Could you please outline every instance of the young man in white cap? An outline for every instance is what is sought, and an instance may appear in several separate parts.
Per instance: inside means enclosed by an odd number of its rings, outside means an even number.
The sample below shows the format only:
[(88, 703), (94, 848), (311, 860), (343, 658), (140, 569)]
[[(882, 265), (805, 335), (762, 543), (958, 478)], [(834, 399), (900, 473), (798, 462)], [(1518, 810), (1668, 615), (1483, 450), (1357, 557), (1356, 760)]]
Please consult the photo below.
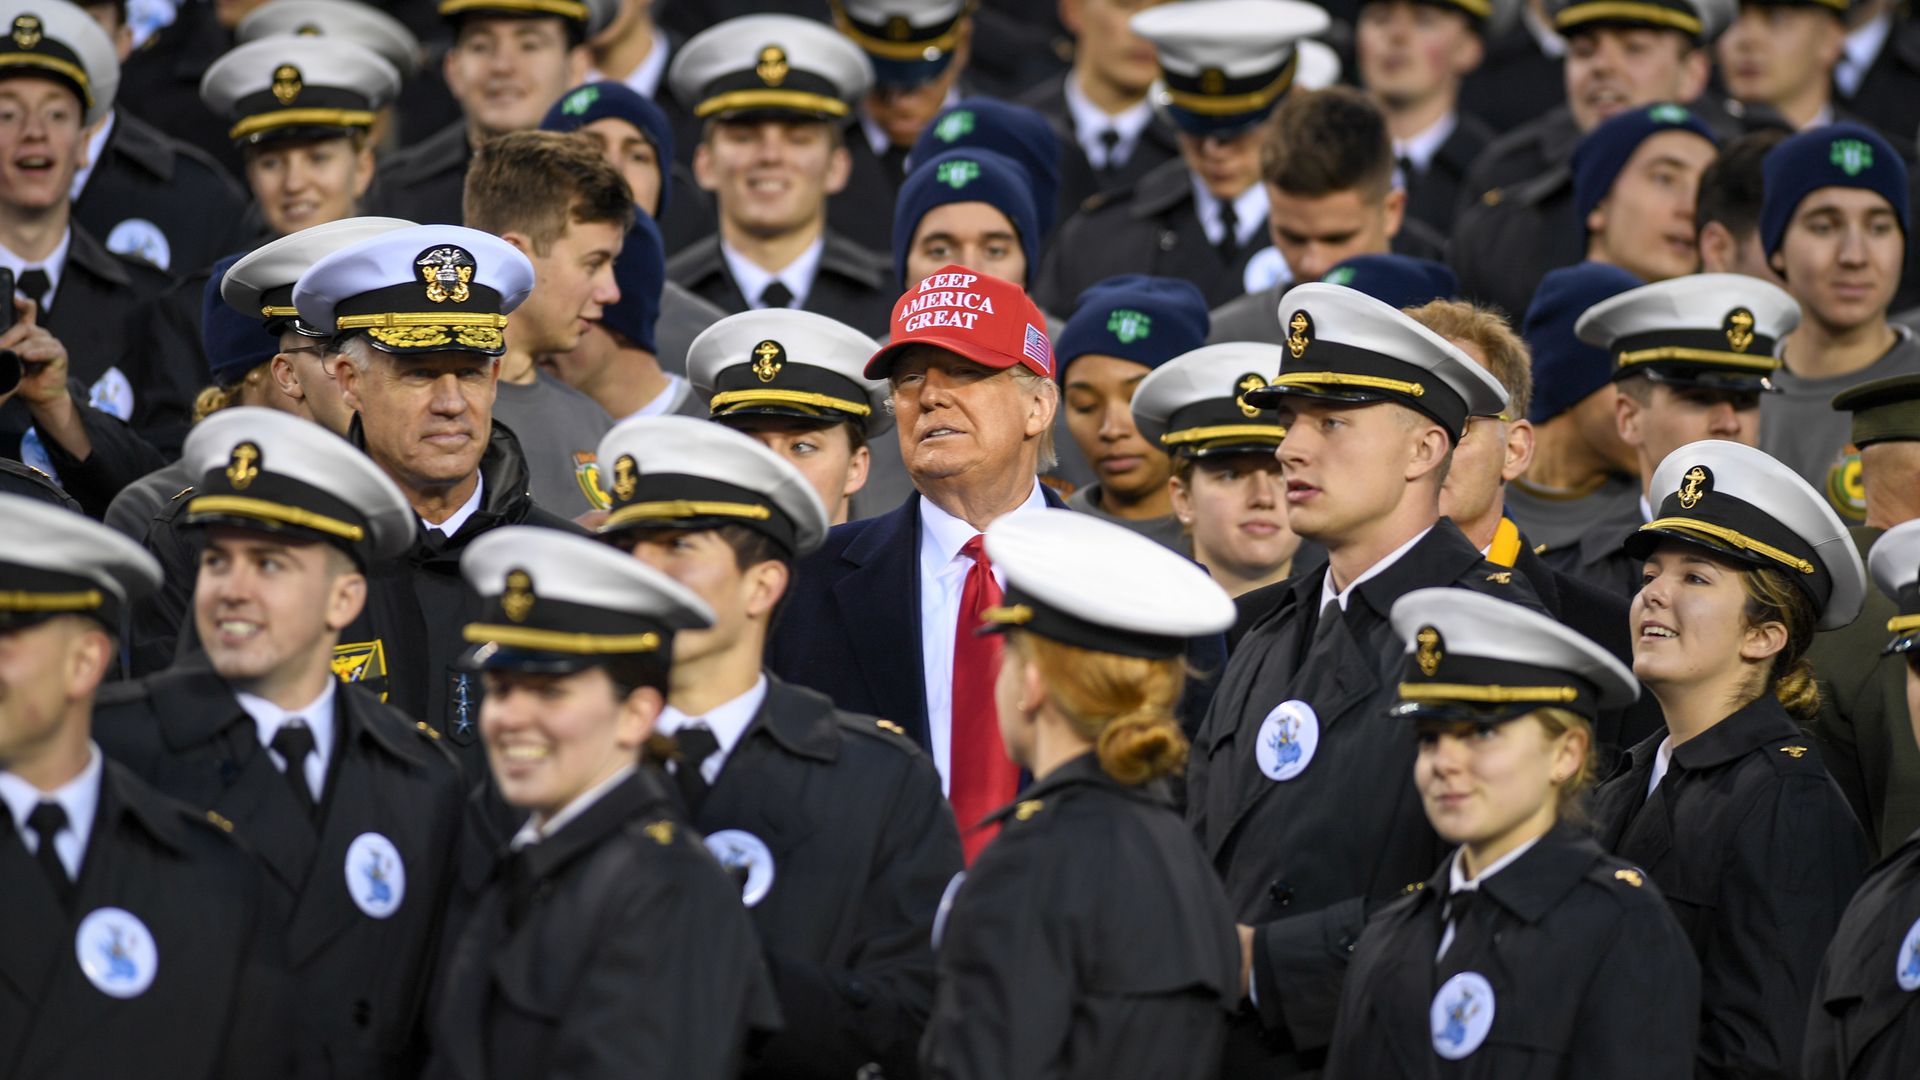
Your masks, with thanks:
[(697, 398), (714, 420), (754, 438), (799, 469), (826, 507), (830, 525), (847, 522), (852, 498), (865, 486), (873, 456), (868, 440), (890, 436), (894, 421), (887, 383), (864, 375), (867, 361), (879, 347), (872, 339), (844, 324), (811, 313), (767, 310), (733, 315), (703, 333), (689, 352), (688, 375)]
[(207, 71), (200, 88), (205, 105), (232, 125), (228, 131), (245, 160), (245, 176), (270, 232), (277, 237), (354, 215), (374, 176), (373, 130), (382, 111), (400, 91), (401, 73), (372, 50), (342, 37), (278, 37), (244, 44), (225, 54)]
[(424, 1054), (422, 1005), (447, 917), (469, 785), (437, 731), (382, 703), (374, 691), (383, 657), (339, 642), (367, 605), (371, 576), (409, 547), (416, 529), (414, 512), (393, 482), (358, 449), (321, 427), (278, 411), (241, 407), (220, 412), (194, 428), (183, 455), (200, 475), (178, 523), (201, 543), (191, 614), (204, 657), (110, 689), (95, 708), (99, 741), (109, 756), (176, 799), (221, 814), (266, 864), (296, 986), (295, 1074), (318, 1069), (374, 1077), (415, 1076)]
[(670, 767), (692, 823), (727, 867), (742, 875), (741, 895), (763, 940), (787, 1029), (749, 1054), (745, 1077), (845, 1077), (876, 1061), (889, 1075), (910, 1070), (932, 1000), (933, 958), (930, 939), (943, 892), (962, 864), (959, 838), (931, 762), (893, 722), (841, 711), (827, 698), (769, 675), (762, 665), (769, 627), (787, 593), (796, 559), (814, 551), (827, 532), (826, 516), (810, 481), (774, 451), (720, 425), (682, 417), (656, 417), (623, 422), (600, 444), (600, 456), (610, 464), (616, 501), (600, 537), (685, 585), (714, 609), (714, 626), (676, 634), (667, 705), (657, 724), (681, 749)]
[(116, 666), (116, 640), (125, 606), (160, 583), (160, 567), (131, 541), (78, 514), (28, 497), (0, 495), (9, 544), (0, 557), (0, 697), (0, 901), (9, 913), (0, 1025), (10, 1071), (20, 1075), (141, 1075), (163, 1067), (197, 1076), (238, 1078), (291, 1074), (289, 994), (276, 913), (261, 866), (228, 834), (234, 825), (221, 815), (165, 797), (101, 751), (91, 737), (95, 692)]
[(540, 507), (529, 495), (529, 466), (515, 434), (491, 416), (507, 317), (533, 288), (532, 264), (515, 247), (489, 234), (453, 226), (419, 226), (375, 237), (321, 258), (296, 281), (293, 299), (301, 324), (339, 339), (344, 358), (332, 368), (357, 416), (349, 435), (402, 490), (422, 526), (403, 555), (383, 565), (370, 583), (368, 609), (343, 636), (356, 655), (370, 655), (369, 670), (384, 666), (390, 703), (442, 730), (475, 776), (483, 767), (477, 729), (478, 682), (455, 663), (463, 649), (456, 620), (472, 603), (458, 575), (457, 558), (467, 543), (499, 526), (530, 523), (572, 531), (571, 523)]
[(614, 12), (615, 0), (583, 0), (555, 3), (544, 0), (439, 0), (438, 11), (453, 27), (453, 42), (444, 55), (445, 83), (462, 110), (461, 118), (438, 132), (419, 138), (383, 161), (368, 199), (369, 210), (427, 223), (461, 223), (464, 178), (476, 147), (489, 137), (536, 128), (549, 107), (586, 74), (590, 58), (584, 43), (608, 23)]
[(434, 1062), (424, 1075), (449, 1080), (577, 1074), (601, 1077), (654, 1075), (716, 1080), (736, 1078), (747, 1047), (783, 1025), (752, 926), (736, 899), (737, 885), (702, 845), (654, 765), (683, 752), (658, 730), (678, 634), (712, 626), (714, 613), (697, 596), (665, 575), (589, 538), (510, 526), (480, 539), (462, 557), (462, 573), (478, 600), (461, 636), (474, 646), (459, 661), (485, 688), (481, 720), (495, 788), (522, 821), (474, 907), (467, 930), (452, 941), (434, 997)]
[(1469, 417), (1503, 412), (1507, 398), (1496, 379), (1446, 340), (1380, 301), (1342, 286), (1316, 283), (1296, 287), (1282, 300), (1288, 352), (1268, 386), (1245, 393), (1249, 405), (1275, 408), (1287, 432), (1277, 452), (1284, 470), (1289, 521), (1295, 532), (1326, 547), (1329, 564), (1269, 589), (1264, 614), (1240, 640), (1197, 735), (1188, 770), (1188, 817), (1223, 880), (1242, 927), (1243, 983), (1255, 1008), (1233, 1029), (1223, 1076), (1261, 1076), (1309, 1067), (1328, 1044), (1345, 966), (1369, 909), (1431, 873), (1443, 850), (1414, 800), (1402, 796), (1411, 776), (1413, 745), (1384, 712), (1393, 695), (1401, 649), (1386, 616), (1394, 600), (1418, 587), (1471, 588), (1538, 607), (1526, 579), (1489, 562), (1439, 511), (1442, 483)]
[[(668, 73), (678, 93), (707, 124), (693, 158), (695, 181), (716, 198), (719, 232), (675, 254), (667, 263), (670, 278), (730, 313), (763, 308), (795, 307), (826, 315), (870, 333), (883, 328), (894, 292), (893, 276), (883, 257), (838, 232), (828, 223), (828, 198), (845, 188), (851, 167), (845, 123), (854, 102), (871, 85), (872, 73), (860, 48), (830, 28), (797, 16), (757, 15), (728, 20), (687, 41)], [(864, 203), (861, 213), (880, 219), (892, 198), (882, 204)]]
[(1190, 280), (1214, 307), (1246, 292), (1243, 277), (1248, 260), (1264, 245), (1268, 195), (1261, 183), (1260, 150), (1267, 118), (1294, 83), (1301, 64), (1296, 43), (1328, 28), (1328, 16), (1319, 8), (1292, 0), (1203, 0), (1157, 6), (1132, 16), (1131, 28), (1157, 48), (1168, 113), (1179, 133), (1182, 161), (1163, 163), (1130, 188), (1100, 195), (1060, 227), (1033, 287), (1037, 298), (1052, 310), (1070, 310), (1081, 290), (1119, 270)]

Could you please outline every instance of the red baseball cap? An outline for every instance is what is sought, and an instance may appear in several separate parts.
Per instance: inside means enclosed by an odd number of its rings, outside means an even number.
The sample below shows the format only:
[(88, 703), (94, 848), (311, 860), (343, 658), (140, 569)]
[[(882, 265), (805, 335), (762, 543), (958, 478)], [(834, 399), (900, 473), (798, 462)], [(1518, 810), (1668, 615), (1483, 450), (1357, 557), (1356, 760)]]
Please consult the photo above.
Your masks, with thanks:
[(1053, 377), (1054, 363), (1044, 316), (1022, 288), (1006, 280), (950, 264), (925, 278), (897, 301), (892, 314), (889, 340), (867, 363), (864, 373), (868, 379), (884, 379), (899, 350), (921, 343), (943, 348), (983, 366), (1005, 370), (1019, 364), (1045, 378)]

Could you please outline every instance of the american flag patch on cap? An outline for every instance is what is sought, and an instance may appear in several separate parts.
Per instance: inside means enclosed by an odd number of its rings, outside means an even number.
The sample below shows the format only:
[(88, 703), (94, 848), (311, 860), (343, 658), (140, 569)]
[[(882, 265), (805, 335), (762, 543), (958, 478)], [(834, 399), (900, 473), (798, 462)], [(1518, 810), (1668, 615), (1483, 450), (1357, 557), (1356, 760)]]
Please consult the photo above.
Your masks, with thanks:
[(1022, 353), (1037, 365), (1044, 374), (1052, 375), (1052, 364), (1050, 344), (1044, 332), (1029, 323), (1026, 327), (1025, 338)]

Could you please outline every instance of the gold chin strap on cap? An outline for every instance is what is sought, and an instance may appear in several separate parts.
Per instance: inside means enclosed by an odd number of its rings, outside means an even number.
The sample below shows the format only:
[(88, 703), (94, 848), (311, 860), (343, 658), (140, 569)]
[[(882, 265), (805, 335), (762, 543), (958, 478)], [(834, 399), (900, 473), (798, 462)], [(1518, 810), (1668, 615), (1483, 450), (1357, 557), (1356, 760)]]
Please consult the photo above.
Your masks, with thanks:
[(261, 132), (283, 127), (304, 126), (350, 128), (370, 128), (376, 120), (372, 111), (322, 108), (303, 108), (282, 110), (247, 117), (235, 124), (229, 131), (229, 138), (238, 139)]
[(1277, 444), (1286, 435), (1286, 427), (1278, 425), (1242, 424), (1238, 425), (1218, 425), (1193, 428), (1169, 433), (1161, 437), (1161, 444), (1168, 447), (1240, 439), (1270, 440)]
[(74, 592), (44, 593), (21, 591), (0, 591), (0, 611), (19, 612), (61, 612), (95, 610), (103, 606), (104, 596), (98, 589)]
[(1662, 517), (1641, 525), (1641, 531), (1656, 530), (1668, 530), (1705, 539), (1711, 539), (1741, 551), (1759, 555), (1805, 574), (1813, 574), (1816, 568), (1812, 562), (1793, 555), (1777, 547), (1765, 543), (1729, 527), (1682, 517)]
[(17, 66), (36, 67), (53, 72), (74, 81), (81, 90), (85, 108), (90, 111), (94, 105), (94, 94), (90, 79), (81, 67), (57, 57), (36, 53), (0, 53), (0, 68)]
[(1035, 615), (1033, 609), (1027, 605), (992, 606), (981, 613), (981, 620), (988, 624), (1021, 626), (1030, 623)]
[(1416, 702), (1461, 702), (1479, 704), (1535, 703), (1540, 704), (1566, 704), (1576, 700), (1579, 692), (1573, 687), (1530, 686), (1526, 687), (1441, 683), (1400, 683), (1397, 694), (1402, 700)]
[(495, 644), (507, 647), (582, 655), (608, 655), (653, 652), (661, 646), (661, 636), (656, 633), (610, 635), (579, 633), (477, 623), (467, 625), (463, 631), (464, 640), (472, 644)]
[(1209, 116), (1229, 116), (1253, 112), (1265, 107), (1288, 90), (1293, 83), (1298, 64), (1299, 55), (1297, 47), (1287, 63), (1270, 83), (1254, 91), (1228, 96), (1207, 95), (1166, 88), (1165, 92), (1168, 103), (1189, 112)]
[(588, 4), (575, 0), (441, 0), (437, 10), (440, 15), (446, 16), (474, 10), (539, 13), (555, 15), (583, 22), (589, 21), (590, 15)]
[(1300, 372), (1291, 374), (1281, 373), (1272, 381), (1271, 386), (1296, 387), (1315, 389), (1323, 386), (1342, 387), (1354, 387), (1396, 393), (1418, 398), (1425, 395), (1424, 384), (1375, 376), (1329, 372)]
[(601, 528), (608, 529), (638, 521), (655, 521), (707, 517), (731, 517), (752, 520), (767, 520), (771, 518), (771, 509), (761, 505), (720, 501), (678, 499), (636, 503), (621, 507), (610, 514)]
[(1617, 358), (1619, 367), (1623, 369), (1637, 364), (1667, 361), (1694, 362), (1766, 372), (1773, 372), (1779, 368), (1781, 361), (1772, 357), (1746, 355), (1729, 352), (1674, 346), (1668, 346), (1619, 353)]
[(850, 109), (845, 102), (833, 97), (801, 91), (762, 89), (751, 89), (724, 93), (703, 100), (694, 109), (695, 116), (703, 119), (718, 113), (757, 109), (781, 109), (822, 114), (837, 118), (846, 116)]
[(357, 543), (365, 538), (365, 530), (360, 526), (298, 507), (256, 498), (228, 495), (207, 495), (191, 499), (186, 506), (187, 514), (228, 514), (274, 523), (290, 525)]
[(711, 411), (719, 413), (742, 405), (779, 404), (822, 409), (831, 409), (862, 417), (870, 416), (873, 410), (869, 405), (814, 392), (778, 390), (750, 390), (725, 391), (714, 395), (709, 402)]
[(1656, 4), (1629, 0), (1595, 0), (1591, 2), (1574, 4), (1560, 11), (1554, 19), (1554, 28), (1563, 32), (1586, 23), (1605, 21), (1621, 21), (1642, 22), (1678, 30), (1691, 35), (1698, 35), (1703, 28), (1698, 16)]

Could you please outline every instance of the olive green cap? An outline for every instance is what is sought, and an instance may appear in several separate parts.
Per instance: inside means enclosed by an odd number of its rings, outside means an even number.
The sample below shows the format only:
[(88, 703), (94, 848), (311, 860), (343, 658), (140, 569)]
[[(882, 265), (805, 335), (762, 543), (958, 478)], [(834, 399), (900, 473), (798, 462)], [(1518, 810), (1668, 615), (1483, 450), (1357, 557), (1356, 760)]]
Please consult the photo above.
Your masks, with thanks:
[(1836, 395), (1831, 404), (1834, 410), (1852, 412), (1851, 440), (1855, 447), (1863, 447), (1878, 442), (1900, 440), (1920, 440), (1920, 374), (1907, 374), (1867, 382)]

